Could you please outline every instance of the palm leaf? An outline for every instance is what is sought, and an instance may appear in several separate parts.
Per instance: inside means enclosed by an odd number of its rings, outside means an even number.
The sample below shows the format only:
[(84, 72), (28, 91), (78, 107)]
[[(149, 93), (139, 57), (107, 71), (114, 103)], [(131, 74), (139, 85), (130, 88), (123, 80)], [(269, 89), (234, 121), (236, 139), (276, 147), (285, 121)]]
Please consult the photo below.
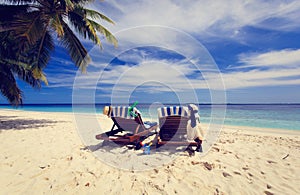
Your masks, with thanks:
[(25, 25), (25, 28), (21, 29), (19, 28), (15, 30), (17, 36), (24, 36), (28, 40), (29, 44), (33, 44), (40, 39), (40, 38), (43, 34), (44, 31), (43, 30), (45, 27), (45, 23), (47, 23), (47, 22), (42, 20), (41, 14), (43, 14), (39, 11), (33, 11), (35, 12), (31, 12), (25, 15), (22, 15), (23, 19), (19, 21), (24, 25)]
[[(47, 85), (47, 80), (45, 76), (42, 72), (42, 70), (47, 64), (50, 58), (50, 54), (54, 47), (54, 44), (49, 32), (45, 30), (44, 36), (34, 45), (32, 47), (21, 52), (14, 48), (14, 42), (12, 38), (9, 33), (5, 32), (0, 33), (0, 63), (8, 65), (11, 69), (11, 71), (18, 75), (20, 78), (34, 87), (37, 86), (36, 82), (31, 82), (32, 79), (29, 77), (34, 77), (34, 79), (44, 81)], [(27, 80), (26, 75), (30, 75)]]
[(19, 15), (17, 15), (13, 18), (7, 23), (2, 22), (0, 27), (3, 33), (4, 31), (8, 32), (9, 31), (14, 43), (13, 47), (17, 46), (18, 47), (18, 51), (24, 51), (29, 48), (37, 42), (43, 35), (43, 30), (40, 29), (45, 29), (45, 24), (44, 26), (45, 21), (41, 18), (41, 12), (37, 11), (33, 11), (35, 12), (26, 13)]
[(3, 57), (5, 58), (0, 59), (0, 63), (8, 64), (12, 64), (18, 66), (19, 66), (27, 70), (31, 70), (32, 68), (32, 66), (26, 63), (19, 61), (17, 61), (13, 59), (7, 58)]
[[(94, 0), (70, 0), (75, 4), (79, 4), (77, 5), (81, 4), (82, 5), (88, 3), (94, 2)], [(102, 1), (104, 0), (99, 0)]]
[(101, 49), (102, 47), (102, 46), (100, 38), (99, 38), (95, 29), (92, 23), (91, 24), (91, 20), (87, 19), (84, 19), (84, 21), (86, 25), (86, 29), (89, 39), (93, 41), (95, 44), (100, 45)]
[(107, 40), (108, 42), (113, 44), (116, 48), (118, 44), (118, 42), (116, 38), (115, 38), (111, 32), (101, 25), (91, 20), (89, 20), (89, 21), (93, 28), (97, 30), (99, 32), (104, 35), (104, 36)]
[(18, 19), (17, 15), (26, 14), (28, 10), (29, 6), (27, 5), (2, 5), (4, 4), (0, 5), (0, 32), (8, 31), (9, 30), (14, 30), (16, 27), (16, 25), (11, 25), (17, 21)]
[(32, 70), (31, 69), (32, 75), (36, 80), (44, 81), (43, 82), (47, 85), (48, 85), (48, 81), (45, 74), (41, 69), (37, 68), (36, 68)]
[(100, 19), (100, 18), (106, 21), (107, 22), (114, 24), (114, 23), (111, 19), (104, 15), (94, 10), (86, 9), (86, 8), (84, 9), (88, 17), (91, 17), (93, 19)]
[(36, 58), (38, 61), (38, 66), (40, 69), (44, 69), (47, 65), (50, 59), (51, 55), (51, 53), (54, 49), (54, 42), (50, 33), (50, 32), (45, 29), (46, 30), (44, 35), (40, 41), (38, 42), (39, 48), (38, 52), (37, 53)]
[(25, 63), (13, 60), (7, 59), (1, 59), (0, 62), (1, 65), (7, 67), (9, 70), (4, 69), (2, 70), (9, 71), (20, 78), (22, 80), (30, 85), (34, 88), (40, 88), (41, 84), (40, 83), (40, 81), (46, 82), (44, 83), (47, 84), (47, 80), (44, 74), (41, 69), (37, 68), (33, 68), (29, 65)]
[(56, 32), (59, 37), (62, 37), (64, 33), (62, 25), (60, 21), (62, 20), (62, 18), (56, 14), (54, 17), (52, 17), (50, 24), (50, 25)]
[[(87, 38), (87, 37), (95, 43), (101, 46), (102, 48), (101, 42), (96, 32), (97, 31), (104, 35), (105, 38), (116, 47), (117, 47), (117, 39), (113, 36), (111, 32), (109, 32), (106, 28), (94, 21), (88, 18), (87, 19), (87, 14), (86, 10), (82, 7), (77, 5), (73, 10), (69, 12), (68, 17), (71, 23), (75, 28), (79, 34), (85, 38)], [(97, 12), (92, 12), (95, 14), (101, 14)], [(89, 13), (92, 10), (88, 10)]]
[(16, 58), (16, 51), (14, 49), (13, 44), (13, 40), (10, 32), (8, 31), (2, 31), (4, 32), (0, 32), (0, 60), (4, 60), (3, 59), (8, 57), (11, 58)]
[(89, 62), (90, 62), (90, 58), (86, 50), (79, 40), (67, 24), (63, 21), (61, 21), (64, 31), (64, 35), (61, 39), (61, 43), (67, 48), (72, 60), (74, 61), (76, 66), (80, 68), (82, 72), (86, 72), (86, 67)]
[(13, 72), (15, 74), (22, 80), (34, 88), (38, 88), (37, 89), (41, 87), (41, 80), (35, 77), (35, 76), (39, 76), (40, 78), (42, 77), (38, 75), (34, 75), (34, 71), (26, 69), (20, 66), (11, 64), (10, 63), (9, 67), (12, 73)]
[(10, 103), (11, 104), (17, 106), (18, 104), (22, 104), (22, 92), (17, 85), (16, 81), (13, 74), (12, 73), (7, 65), (3, 64), (0, 63), (0, 89), (1, 93)]
[(50, 34), (47, 30), (48, 29), (44, 28), (43, 36), (33, 45), (31, 47), (29, 50), (25, 50), (21, 55), (26, 55), (25, 58), (27, 64), (31, 64), (32, 69), (33, 69), (37, 68), (42, 69), (46, 67), (50, 59), (51, 53), (53, 51), (54, 47), (54, 43), (52, 38)]
[(20, 5), (28, 4), (29, 3), (34, 3), (38, 1), (36, 0), (5, 0), (6, 2), (15, 4)]
[(70, 11), (68, 14), (69, 18), (68, 16), (70, 22), (78, 33), (85, 38), (87, 38), (91, 40), (96, 44), (101, 45), (101, 42), (98, 36), (97, 35), (96, 31), (85, 17), (85, 15), (84, 11), (81, 7), (77, 6), (76, 6), (74, 10)]
[(74, 2), (73, 4), (72, 0), (62, 0), (60, 1), (64, 1), (66, 5), (67, 11), (70, 10), (74, 9)]

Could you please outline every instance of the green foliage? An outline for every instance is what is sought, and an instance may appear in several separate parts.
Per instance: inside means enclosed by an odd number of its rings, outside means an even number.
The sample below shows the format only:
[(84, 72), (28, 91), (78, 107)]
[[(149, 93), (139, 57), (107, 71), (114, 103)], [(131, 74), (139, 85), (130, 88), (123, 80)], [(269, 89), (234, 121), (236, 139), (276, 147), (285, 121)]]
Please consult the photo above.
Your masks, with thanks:
[(90, 0), (6, 0), (6, 4), (0, 5), (0, 59), (0, 88), (1, 92), (8, 100), (12, 104), (17, 105), (22, 103), (22, 93), (16, 84), (15, 75), (33, 87), (38, 88), (41, 86), (41, 81), (48, 84), (43, 70), (47, 65), (54, 47), (53, 36), (57, 36), (61, 44), (67, 49), (72, 60), (76, 66), (80, 68), (82, 72), (86, 72), (86, 67), (90, 60), (87, 51), (69, 25), (70, 23), (79, 35), (86, 39), (90, 40), (101, 47), (103, 46), (97, 32), (103, 34), (106, 39), (116, 47), (117, 45), (117, 40), (108, 30), (95, 20), (102, 20), (114, 24), (112, 20), (100, 13), (83, 7), (86, 3), (93, 2)]

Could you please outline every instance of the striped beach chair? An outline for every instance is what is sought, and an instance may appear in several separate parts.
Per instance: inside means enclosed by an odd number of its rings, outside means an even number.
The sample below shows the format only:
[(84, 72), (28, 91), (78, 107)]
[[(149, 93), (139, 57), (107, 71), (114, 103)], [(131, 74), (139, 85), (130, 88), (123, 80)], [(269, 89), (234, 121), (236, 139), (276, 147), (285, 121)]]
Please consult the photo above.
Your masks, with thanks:
[(187, 130), (187, 123), (190, 118), (189, 116), (190, 114), (187, 106), (169, 106), (168, 107), (164, 107), (158, 108), (159, 128), (159, 130), (157, 142), (157, 147), (158, 147), (165, 144), (176, 145), (186, 145), (195, 146), (198, 144), (195, 142), (188, 142), (186, 138)]
[[(100, 134), (96, 135), (96, 139), (103, 140), (110, 140), (115, 142), (130, 143), (137, 144), (144, 139), (156, 133), (157, 125), (157, 123), (152, 123), (148, 122), (144, 124), (140, 113), (137, 109), (133, 109), (136, 115), (135, 117), (130, 115), (128, 111), (130, 107), (128, 106), (114, 106), (116, 107), (111, 107), (110, 117), (113, 121), (113, 125), (110, 131)], [(125, 134), (123, 133), (126, 132)]]

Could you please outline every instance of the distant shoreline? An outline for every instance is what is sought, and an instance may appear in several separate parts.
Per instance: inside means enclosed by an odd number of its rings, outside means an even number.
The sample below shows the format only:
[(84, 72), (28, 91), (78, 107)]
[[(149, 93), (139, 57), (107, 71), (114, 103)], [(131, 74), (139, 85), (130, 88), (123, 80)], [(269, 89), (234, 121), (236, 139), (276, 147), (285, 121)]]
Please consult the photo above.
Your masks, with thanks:
[[(276, 132), (282, 134), (286, 134), (284, 133), (290, 134), (294, 134), (294, 133), (298, 134), (300, 131), (300, 129), (294, 129), (267, 127), (251, 126), (243, 125), (225, 124), (225, 122), (222, 126), (222, 128), (227, 128), (235, 130), (242, 129), (246, 129), (247, 131), (260, 132), (267, 132), (271, 133), (272, 132)], [(10, 112), (20, 112), (24, 113), (29, 112), (35, 114), (43, 113), (48, 114), (46, 113), (52, 114), (56, 114), (54, 113), (65, 115), (63, 114), (70, 115), (74, 115), (81, 116), (79, 115), (86, 116), (96, 116), (103, 117), (105, 116), (101, 113), (96, 112), (94, 113), (77, 112), (57, 111), (42, 111), (30, 110), (12, 109), (0, 108), (0, 111), (4, 111), (6, 110)], [(201, 123), (206, 126), (209, 125), (210, 125), (210, 123), (201, 121)], [(151, 119), (144, 117), (145, 120), (151, 120)]]

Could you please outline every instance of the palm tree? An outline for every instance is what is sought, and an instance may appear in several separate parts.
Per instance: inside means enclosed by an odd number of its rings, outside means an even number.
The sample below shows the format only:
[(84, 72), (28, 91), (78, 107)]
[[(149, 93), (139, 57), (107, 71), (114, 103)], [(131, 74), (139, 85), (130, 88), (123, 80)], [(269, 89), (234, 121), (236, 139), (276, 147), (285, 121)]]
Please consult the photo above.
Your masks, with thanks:
[[(0, 32), (0, 74), (0, 90), (2, 94), (6, 97), (11, 104), (16, 105), (22, 103), (22, 92), (19, 88), (17, 84), (15, 78), (16, 74), (19, 78), (35, 88), (40, 88), (41, 84), (41, 81), (44, 81), (47, 85), (47, 80), (42, 71), (37, 68), (30, 68), (28, 64), (31, 62), (29, 60), (27, 64), (25, 60), (21, 61), (21, 55), (17, 53), (17, 48), (16, 50), (13, 37), (11, 37), (10, 33), (6, 32)], [(53, 45), (49, 44), (48, 47), (53, 49)], [(19, 61), (15, 60), (19, 58)]]
[(102, 44), (97, 32), (101, 33), (106, 39), (116, 47), (117, 45), (117, 39), (104, 27), (96, 20), (102, 20), (114, 24), (113, 21), (104, 15), (96, 11), (84, 8), (84, 5), (91, 2), (93, 0), (6, 0), (7, 4), (0, 5), (0, 91), (8, 100), (12, 104), (17, 105), (22, 103), (22, 92), (16, 84), (15, 75), (29, 84), (33, 87), (39, 88), (41, 81), (47, 83), (43, 70), (49, 62), (50, 56), (54, 48), (54, 40), (57, 35), (58, 42), (67, 49), (72, 60), (76, 66), (80, 68), (82, 72), (86, 72), (86, 67), (90, 60), (87, 51), (75, 34), (74, 31), (84, 38), (90, 40), (102, 48)]

